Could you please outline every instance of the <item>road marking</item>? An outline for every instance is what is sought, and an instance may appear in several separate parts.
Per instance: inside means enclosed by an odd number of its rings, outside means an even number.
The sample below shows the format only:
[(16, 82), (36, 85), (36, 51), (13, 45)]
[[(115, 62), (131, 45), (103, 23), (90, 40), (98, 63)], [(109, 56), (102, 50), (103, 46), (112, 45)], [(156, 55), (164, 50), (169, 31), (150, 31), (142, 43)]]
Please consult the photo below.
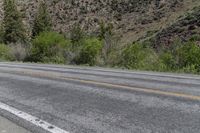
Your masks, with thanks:
[(78, 81), (78, 82), (90, 84), (104, 86), (116, 88), (121, 88), (129, 90), (131, 90), (135, 91), (148, 93), (155, 94), (170, 96), (176, 97), (180, 97), (193, 100), (200, 100), (200, 96), (196, 96), (188, 94), (176, 92), (170, 92), (153, 89), (149, 89), (141, 88), (134, 87), (123, 85), (113, 84), (111, 83), (101, 82), (89, 80), (78, 79), (74, 78), (63, 77), (62, 79), (74, 81)]
[(132, 90), (134, 91), (147, 93), (152, 94), (162, 95), (176, 97), (188, 99), (193, 100), (200, 100), (200, 96), (197, 96), (185, 93), (177, 92), (164, 91), (156, 89), (139, 88), (131, 86), (116, 84), (106, 82), (102, 82), (91, 80), (87, 80), (78, 78), (68, 77), (63, 76), (62, 73), (50, 72), (45, 72), (33, 70), (25, 70), (21, 69), (23, 70), (7, 71), (5, 72), (17, 74), (22, 74), (24, 75), (37, 77), (46, 78), (62, 80), (74, 81), (82, 83), (95, 85), (107, 87), (119, 88), (121, 89)]
[(36, 117), (24, 112), (10, 106), (0, 102), (0, 109), (10, 113), (21, 119), (25, 120), (30, 123), (40, 128), (41, 128), (46, 131), (50, 133), (69, 133), (69, 132), (64, 130), (49, 123)]

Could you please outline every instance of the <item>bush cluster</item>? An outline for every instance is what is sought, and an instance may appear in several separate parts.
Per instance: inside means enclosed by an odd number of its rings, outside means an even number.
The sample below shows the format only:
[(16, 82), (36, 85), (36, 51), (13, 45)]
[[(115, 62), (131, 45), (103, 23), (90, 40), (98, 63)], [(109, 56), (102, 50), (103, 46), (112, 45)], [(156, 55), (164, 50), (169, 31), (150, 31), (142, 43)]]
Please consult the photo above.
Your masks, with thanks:
[(153, 49), (147, 47), (143, 47), (145, 46), (138, 43), (135, 44), (131, 45), (124, 49), (122, 53), (122, 66), (123, 66), (130, 69), (137, 69), (148, 70), (155, 69), (157, 67), (158, 63), (158, 58), (156, 54), (153, 50)]
[(77, 59), (76, 60), (77, 64), (82, 64), (95, 65), (97, 60), (97, 56), (99, 56), (102, 48), (102, 42), (97, 38), (87, 38), (89, 39), (85, 39), (83, 42), (83, 46)]
[(69, 45), (69, 41), (65, 39), (65, 37), (64, 36), (59, 34), (55, 32), (44, 32), (35, 37), (32, 42), (32, 46), (30, 52), (29, 59), (27, 60), (35, 62), (50, 63), (65, 63), (64, 53), (64, 49)]
[[(32, 47), (31, 47), (29, 56), (27, 60), (28, 61), (34, 62), (51, 63), (63, 63), (61, 64), (74, 62), (77, 64), (82, 64), (95, 65), (96, 60), (97, 56), (99, 56), (101, 51), (102, 45), (101, 41), (97, 38), (92, 37), (86, 38), (83, 40), (81, 46), (78, 46), (74, 47), (72, 42), (71, 40), (66, 38), (62, 35), (55, 32), (44, 32), (34, 38), (32, 42)], [(72, 53), (76, 55), (70, 59), (67, 55), (68, 53)], [(76, 51), (76, 47), (80, 51), (78, 52)]]
[(17, 43), (13, 44), (9, 44), (11, 45), (4, 44), (0, 44), (0, 61), (23, 61), (27, 56), (27, 49), (20, 43)]
[(7, 45), (3, 44), (0, 44), (0, 61), (11, 60), (11, 58), (12, 58), (10, 53), (10, 49)]
[(200, 46), (194, 41), (190, 41), (183, 43), (179, 43), (175, 42), (170, 48), (162, 50), (158, 52), (156, 52), (151, 48), (145, 47), (144, 45), (140, 44), (133, 44), (125, 48), (122, 53), (121, 66), (130, 69), (148, 70), (155, 71), (170, 71), (177, 72), (196, 73), (200, 73)]

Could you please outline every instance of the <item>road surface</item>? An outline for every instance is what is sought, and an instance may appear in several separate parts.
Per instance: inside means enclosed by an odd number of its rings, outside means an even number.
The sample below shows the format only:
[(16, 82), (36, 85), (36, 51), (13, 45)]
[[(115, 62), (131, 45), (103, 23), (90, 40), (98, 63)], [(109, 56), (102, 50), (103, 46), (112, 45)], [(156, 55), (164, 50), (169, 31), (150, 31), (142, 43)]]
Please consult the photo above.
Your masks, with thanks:
[[(46, 132), (57, 133), (61, 132), (66, 133), (200, 133), (200, 76), (181, 74), (162, 73), (116, 70), (97, 68), (51, 65), (31, 64), (9, 63), (0, 63), (0, 114), (33, 132), (40, 133)], [(47, 123), (47, 127), (42, 126), (43, 123)], [(25, 115), (19, 115), (22, 111)], [(36, 123), (40, 120), (40, 124)]]

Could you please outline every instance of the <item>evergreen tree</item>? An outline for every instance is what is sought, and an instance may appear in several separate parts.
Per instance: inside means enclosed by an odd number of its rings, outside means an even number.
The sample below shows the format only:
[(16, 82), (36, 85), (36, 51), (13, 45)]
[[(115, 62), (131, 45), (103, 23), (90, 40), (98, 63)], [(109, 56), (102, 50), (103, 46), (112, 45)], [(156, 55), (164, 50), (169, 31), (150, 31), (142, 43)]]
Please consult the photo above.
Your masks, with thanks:
[(38, 35), (42, 32), (50, 31), (51, 29), (51, 21), (49, 13), (47, 7), (46, 2), (42, 1), (41, 1), (39, 5), (39, 8), (35, 18), (32, 32), (33, 37), (37, 36)]
[(24, 27), (24, 25), (22, 21), (22, 18), (18, 10), (17, 11), (17, 6), (15, 2), (15, 0), (4, 0), (3, 6), (4, 12), (4, 16), (3, 21), (1, 27), (1, 36), (2, 42), (6, 43), (5, 44), (21, 42), (26, 42), (27, 38), (26, 31)]

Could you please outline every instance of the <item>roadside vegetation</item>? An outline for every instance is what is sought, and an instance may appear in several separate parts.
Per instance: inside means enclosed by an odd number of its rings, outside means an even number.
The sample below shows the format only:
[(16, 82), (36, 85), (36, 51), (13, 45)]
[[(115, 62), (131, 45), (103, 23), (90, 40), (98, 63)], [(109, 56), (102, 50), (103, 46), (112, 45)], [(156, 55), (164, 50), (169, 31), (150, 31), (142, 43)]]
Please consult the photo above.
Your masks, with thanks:
[[(117, 67), (131, 69), (170, 72), (182, 72), (200, 74), (200, 47), (199, 43), (200, 39), (198, 35), (193, 36), (188, 40), (183, 42), (177, 38), (170, 46), (164, 46), (158, 49), (148, 42), (135, 42), (131, 44), (121, 45), (114, 33), (112, 24), (101, 22), (99, 24), (99, 31), (95, 34), (86, 33), (78, 23), (75, 23), (70, 33), (62, 34), (53, 30), (52, 26), (51, 17), (48, 11), (47, 6), (44, 2), (40, 2), (38, 10), (35, 16), (32, 29), (27, 29), (26, 25), (23, 23), (22, 15), (17, 9), (15, 0), (4, 0), (4, 17), (0, 27), (0, 61), (13, 61), (36, 62), (45, 63), (68, 64), (85, 65), (96, 66)], [(32, 31), (30, 35), (28, 31)]]

